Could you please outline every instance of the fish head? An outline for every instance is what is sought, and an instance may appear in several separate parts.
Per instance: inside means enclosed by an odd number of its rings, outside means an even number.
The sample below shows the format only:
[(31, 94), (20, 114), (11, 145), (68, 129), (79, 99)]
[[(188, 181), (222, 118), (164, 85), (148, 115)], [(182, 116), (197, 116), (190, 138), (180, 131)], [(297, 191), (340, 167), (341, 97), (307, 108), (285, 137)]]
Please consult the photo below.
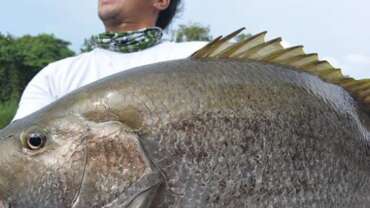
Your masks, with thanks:
[(119, 121), (112, 121), (104, 115), (97, 118), (77, 113), (51, 113), (46, 110), (37, 112), (30, 116), (12, 123), (0, 132), (0, 208), (6, 207), (19, 208), (81, 207), (101, 207), (114, 201), (120, 205), (137, 200), (142, 203), (148, 200), (141, 200), (153, 194), (162, 180), (162, 174), (154, 169), (153, 165), (147, 157), (136, 133), (131, 127)]
[(14, 122), (0, 131), (0, 206), (7, 207), (70, 207), (74, 202), (79, 192), (86, 164), (86, 151), (85, 138), (89, 129), (81, 120), (78, 116), (64, 116), (63, 119), (57, 118), (47, 118), (32, 114), (32, 115)]

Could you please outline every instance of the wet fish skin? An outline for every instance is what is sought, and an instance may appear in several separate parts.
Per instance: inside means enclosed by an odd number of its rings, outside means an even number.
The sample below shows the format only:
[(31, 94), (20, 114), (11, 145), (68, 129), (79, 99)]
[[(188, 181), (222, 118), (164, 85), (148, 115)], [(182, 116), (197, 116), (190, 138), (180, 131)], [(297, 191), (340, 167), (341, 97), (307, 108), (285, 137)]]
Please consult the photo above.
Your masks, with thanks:
[[(1, 160), (0, 199), (5, 199), (4, 205), (11, 207), (68, 207), (74, 199), (74, 194), (79, 190), (85, 159), (85, 148), (81, 139), (86, 129), (74, 118), (66, 116), (66, 120), (50, 121), (48, 124), (39, 122), (35, 123), (31, 123), (20, 121), (10, 125), (1, 131), (2, 136), (0, 141), (1, 151), (0, 156)], [(43, 132), (51, 138), (48, 143), (46, 148), (39, 151), (31, 151), (23, 147), (22, 141), (27, 131), (31, 132)]]
[[(32, 115), (12, 124), (1, 132), (0, 182), (0, 198), (15, 207), (72, 207), (262, 207), (365, 207), (370, 203), (368, 142), (369, 138), (369, 116), (353, 98), (340, 87), (326, 83), (315, 77), (286, 67), (250, 61), (209, 60), (205, 61), (187, 59), (151, 65), (118, 74), (78, 90), (55, 103)], [(36, 156), (25, 154), (19, 140), (20, 134), (35, 125), (51, 134), (43, 152)], [(70, 183), (62, 183), (58, 180), (62, 175), (57, 167), (66, 167), (72, 157), (61, 157), (58, 153), (63, 151), (78, 154), (76, 167), (66, 169), (67, 175), (73, 175)], [(36, 187), (44, 187), (42, 192), (20, 186), (28, 172), (33, 174), (27, 179)], [(57, 177), (37, 179), (37, 175), (45, 176), (45, 169), (52, 169)], [(59, 198), (53, 195), (50, 182), (54, 182)], [(18, 182), (11, 185), (3, 182), (11, 180)], [(73, 148), (75, 142), (82, 146)]]

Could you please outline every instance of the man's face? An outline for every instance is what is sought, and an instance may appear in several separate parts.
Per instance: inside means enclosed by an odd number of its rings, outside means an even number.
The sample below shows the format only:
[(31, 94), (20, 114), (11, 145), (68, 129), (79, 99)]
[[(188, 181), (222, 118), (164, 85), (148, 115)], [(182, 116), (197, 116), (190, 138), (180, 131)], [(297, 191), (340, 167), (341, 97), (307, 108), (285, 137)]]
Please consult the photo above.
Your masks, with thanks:
[(99, 0), (98, 10), (99, 16), (103, 22), (108, 21), (119, 21), (123, 20), (130, 21), (135, 21), (136, 19), (146, 15), (151, 15), (154, 9), (152, 0)]

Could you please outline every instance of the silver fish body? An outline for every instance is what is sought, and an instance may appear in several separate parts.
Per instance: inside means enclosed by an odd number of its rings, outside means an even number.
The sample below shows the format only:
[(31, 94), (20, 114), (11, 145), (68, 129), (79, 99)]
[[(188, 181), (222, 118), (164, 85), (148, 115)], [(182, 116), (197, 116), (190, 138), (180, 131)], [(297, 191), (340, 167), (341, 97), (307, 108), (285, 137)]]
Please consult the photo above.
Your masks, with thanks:
[(0, 198), (6, 206), (35, 208), (58, 207), (103, 207), (108, 208), (129, 207), (133, 208), (220, 207), (364, 207), (370, 206), (369, 116), (359, 103), (340, 87), (325, 82), (314, 76), (283, 66), (251, 61), (186, 59), (149, 65), (115, 75), (82, 88), (24, 119), (14, 122), (0, 132)]

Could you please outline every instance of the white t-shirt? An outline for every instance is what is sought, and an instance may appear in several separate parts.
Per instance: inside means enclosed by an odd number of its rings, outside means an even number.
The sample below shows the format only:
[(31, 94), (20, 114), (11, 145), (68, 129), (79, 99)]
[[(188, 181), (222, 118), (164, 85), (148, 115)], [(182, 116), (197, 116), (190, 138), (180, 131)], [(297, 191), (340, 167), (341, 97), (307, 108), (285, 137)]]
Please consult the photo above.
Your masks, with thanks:
[(189, 57), (192, 53), (204, 46), (207, 42), (187, 42), (183, 43), (163, 42), (162, 43), (142, 51), (131, 53), (118, 53), (103, 49), (95, 49), (90, 52), (84, 53), (74, 57), (64, 59), (50, 64), (43, 69), (29, 82), (22, 95), (17, 112), (13, 121), (24, 117), (34, 112), (51, 103), (66, 94), (74, 90), (97, 80), (122, 71), (135, 67), (158, 62), (185, 58)]

